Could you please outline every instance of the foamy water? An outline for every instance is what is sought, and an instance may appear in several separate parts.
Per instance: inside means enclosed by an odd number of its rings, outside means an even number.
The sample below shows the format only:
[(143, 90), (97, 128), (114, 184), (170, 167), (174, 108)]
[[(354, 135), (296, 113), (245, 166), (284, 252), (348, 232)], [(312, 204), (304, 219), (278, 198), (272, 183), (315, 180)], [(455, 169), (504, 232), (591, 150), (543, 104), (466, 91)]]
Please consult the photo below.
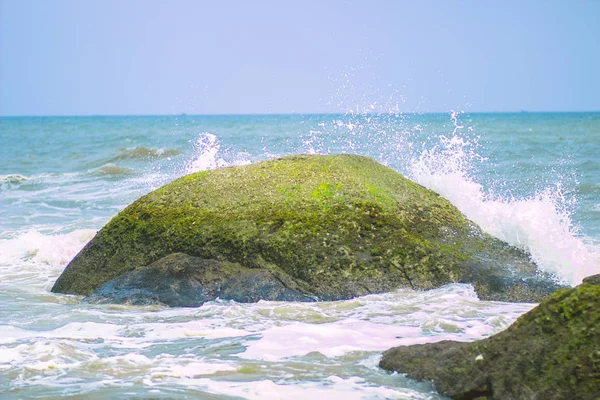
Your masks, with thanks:
[(445, 197), (489, 233), (530, 252), (540, 267), (575, 285), (586, 275), (599, 272), (600, 216), (600, 170), (593, 160), (600, 151), (595, 132), (600, 132), (600, 116), (578, 127), (576, 137), (565, 131), (554, 133), (556, 122), (529, 116), (466, 116), (456, 113), (432, 116), (372, 115), (245, 117), (114, 117), (88, 121), (88, 132), (70, 128), (78, 119), (58, 119), (56, 132), (41, 129), (40, 121), (24, 118), (0, 125), (5, 130), (13, 124), (30, 133), (30, 144), (42, 135), (46, 147), (36, 152), (18, 143), (0, 143), (4, 163), (0, 170), (0, 364), (0, 398), (128, 398), (367, 399), (440, 399), (431, 386), (382, 371), (377, 367), (382, 351), (394, 346), (449, 340), (473, 341), (501, 331), (534, 305), (479, 301), (470, 285), (451, 285), (425, 292), (402, 290), (337, 302), (306, 303), (260, 302), (251, 305), (219, 300), (191, 309), (79, 304), (80, 297), (52, 294), (49, 290), (66, 265), (110, 218), (136, 198), (185, 173), (246, 163), (297, 152), (320, 154), (350, 152), (371, 156)]
[[(1, 326), (3, 336), (0, 340), (0, 378), (0, 388), (7, 396), (41, 388), (48, 397), (67, 394), (90, 396), (112, 396), (114, 388), (123, 397), (144, 394), (169, 395), (210, 393), (219, 396), (274, 399), (310, 397), (325, 399), (345, 394), (351, 398), (400, 398), (429, 399), (438, 398), (428, 385), (416, 383), (381, 371), (377, 366), (381, 351), (396, 345), (433, 342), (446, 339), (469, 340), (485, 337), (503, 329), (534, 305), (480, 302), (469, 285), (451, 285), (429, 292), (406, 290), (337, 302), (309, 303), (261, 302), (254, 304), (240, 304), (228, 301), (214, 301), (195, 309), (165, 309), (158, 307), (98, 306), (79, 304), (76, 297), (45, 294), (40, 290), (15, 288), (24, 278), (29, 284), (45, 275), (55, 279), (61, 270), (50, 263), (61, 263), (57, 257), (39, 257), (23, 263), (26, 270), (16, 277), (7, 269), (0, 270), (2, 282), (11, 281), (10, 297), (0, 315), (0, 320), (12, 322)], [(57, 238), (64, 245), (67, 238)]]

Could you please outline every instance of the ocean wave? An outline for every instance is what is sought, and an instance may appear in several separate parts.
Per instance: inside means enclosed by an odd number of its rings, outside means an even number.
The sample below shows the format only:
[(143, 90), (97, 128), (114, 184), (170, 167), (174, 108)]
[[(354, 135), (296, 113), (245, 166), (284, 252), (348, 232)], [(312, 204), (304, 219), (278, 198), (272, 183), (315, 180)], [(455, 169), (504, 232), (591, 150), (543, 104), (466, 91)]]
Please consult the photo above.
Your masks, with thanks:
[(89, 171), (92, 175), (107, 176), (105, 175), (112, 176), (129, 176), (134, 174), (134, 171), (132, 169), (116, 165), (112, 163), (102, 165), (101, 167)]
[[(34, 229), (22, 233), (14, 238), (0, 240), (0, 265), (20, 264), (21, 261), (31, 261), (48, 265), (54, 267), (64, 267), (83, 247), (95, 234), (96, 230), (88, 229), (77, 230), (66, 234), (44, 234)], [(18, 274), (19, 270), (10, 272)]]
[(8, 175), (0, 175), (0, 185), (6, 184), (10, 184), (17, 185), (27, 181), (31, 179), (30, 178), (26, 176), (18, 174), (10, 174)]
[(553, 274), (566, 283), (573, 285), (579, 284), (584, 277), (600, 272), (600, 256), (588, 247), (578, 233), (578, 229), (571, 219), (570, 205), (572, 200), (565, 195), (561, 182), (522, 198), (504, 198), (497, 196), (492, 192), (486, 192), (481, 184), (470, 175), (473, 158), (477, 156), (472, 142), (458, 135), (441, 136), (438, 144), (432, 148), (424, 151), (410, 162), (410, 177), (418, 183), (438, 193), (450, 201), (468, 218), (475, 222), (486, 232), (530, 253), (534, 262), (543, 270)]
[(585, 184), (580, 184), (577, 189), (581, 193), (586, 193), (584, 194), (591, 193), (596, 193), (600, 194), (600, 183), (589, 183)]
[(146, 160), (172, 157), (181, 154), (181, 151), (176, 149), (172, 149), (137, 147), (131, 148), (119, 148), (119, 154), (107, 160), (107, 163), (112, 163), (125, 160), (146, 159)]
[(578, 165), (578, 168), (583, 171), (588, 170), (593, 170), (595, 171), (600, 169), (600, 163), (591, 160), (587, 160)]
[[(47, 189), (49, 185), (58, 186), (72, 181), (75, 176), (80, 175), (77, 173), (43, 173), (36, 175), (23, 175), (15, 174), (0, 176), (0, 192), (18, 192), (23, 193), (24, 190), (31, 194), (32, 190), (40, 189), (41, 190)], [(17, 195), (13, 193), (13, 197)]]
[(50, 300), (45, 297), (57, 278), (62, 272), (64, 268), (95, 234), (95, 230), (87, 229), (79, 230), (64, 234), (45, 234), (32, 229), (13, 238), (0, 240), (0, 279), (7, 291), (21, 291), (36, 292), (36, 296), (43, 296), (45, 301)]

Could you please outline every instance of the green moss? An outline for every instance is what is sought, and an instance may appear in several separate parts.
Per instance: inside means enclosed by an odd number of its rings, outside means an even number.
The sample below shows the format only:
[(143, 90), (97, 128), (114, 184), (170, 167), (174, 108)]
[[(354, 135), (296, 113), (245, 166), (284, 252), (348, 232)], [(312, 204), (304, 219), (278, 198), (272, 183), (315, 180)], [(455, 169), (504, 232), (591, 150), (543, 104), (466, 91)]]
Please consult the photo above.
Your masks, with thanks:
[(181, 252), (194, 256), (236, 262), (249, 267), (263, 268), (267, 265), (275, 265), (316, 293), (334, 293), (340, 297), (351, 297), (354, 283), (369, 284), (367, 292), (391, 290), (403, 286), (429, 288), (461, 280), (466, 263), (488, 238), (443, 198), (369, 158), (349, 155), (291, 156), (240, 167), (225, 168), (191, 174), (170, 183), (136, 201), (112, 219), (69, 265), (54, 287), (53, 291), (87, 295), (103, 283), (127, 271), (143, 267), (171, 253)]

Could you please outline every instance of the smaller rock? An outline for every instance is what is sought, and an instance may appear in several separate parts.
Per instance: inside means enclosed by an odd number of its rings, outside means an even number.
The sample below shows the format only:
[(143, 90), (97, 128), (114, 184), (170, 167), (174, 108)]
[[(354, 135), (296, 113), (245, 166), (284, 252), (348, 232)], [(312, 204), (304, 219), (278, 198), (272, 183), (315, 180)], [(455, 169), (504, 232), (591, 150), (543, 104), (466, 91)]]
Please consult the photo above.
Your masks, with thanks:
[(600, 399), (600, 287), (598, 283), (600, 275), (588, 278), (577, 288), (559, 290), (537, 307), (522, 316), (506, 330), (489, 338), (471, 343), (445, 341), (431, 344), (397, 347), (385, 352), (380, 363), (383, 369), (404, 373), (411, 379), (433, 381), (438, 392), (454, 399), (469, 400), (478, 398), (516, 400), (538, 399), (595, 400)]
[(208, 301), (217, 299), (232, 300), (243, 303), (261, 300), (288, 301), (309, 301), (315, 299), (305, 294), (283, 273), (261, 269), (252, 269), (243, 267), (238, 264), (194, 257), (181, 253), (173, 253), (141, 269), (127, 272), (104, 284), (82, 301), (89, 303), (100, 304), (160, 305), (176, 307), (197, 307)]
[(592, 285), (600, 285), (600, 274), (596, 274), (596, 275), (589, 276), (583, 279), (583, 283), (586, 283)]

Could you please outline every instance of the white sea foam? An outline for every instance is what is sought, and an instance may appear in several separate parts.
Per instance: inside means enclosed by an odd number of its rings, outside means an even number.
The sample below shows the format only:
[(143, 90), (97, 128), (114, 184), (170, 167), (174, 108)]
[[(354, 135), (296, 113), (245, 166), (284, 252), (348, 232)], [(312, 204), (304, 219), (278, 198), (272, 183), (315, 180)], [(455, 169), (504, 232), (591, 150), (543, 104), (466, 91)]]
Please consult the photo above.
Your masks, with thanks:
[(88, 360), (96, 357), (93, 353), (81, 350), (71, 344), (60, 342), (45, 340), (40, 340), (30, 343), (20, 344), (14, 347), (8, 347), (0, 346), (0, 371), (9, 369), (23, 367), (23, 377), (29, 377), (37, 375), (41, 371), (46, 371), (50, 373), (59, 374), (80, 364), (81, 360)]
[(144, 333), (144, 340), (150, 341), (163, 340), (171, 340), (194, 337), (198, 338), (213, 339), (247, 336), (250, 332), (240, 329), (231, 328), (223, 326), (219, 326), (219, 321), (214, 321), (210, 319), (204, 319), (196, 321), (191, 321), (183, 323), (176, 323), (164, 324), (158, 323), (154, 324), (148, 323), (143, 325)]
[[(379, 351), (398, 345), (398, 337), (410, 337), (417, 341), (422, 332), (420, 328), (414, 327), (375, 324), (364, 321), (348, 319), (328, 324), (313, 324), (297, 323), (269, 328), (263, 332), (261, 340), (248, 342), (248, 348), (240, 357), (251, 359), (260, 359), (272, 361), (295, 356), (302, 356), (314, 352), (318, 352), (328, 357), (337, 357), (352, 351)], [(439, 336), (435, 339), (442, 340)]]
[(19, 328), (9, 326), (11, 325), (2, 326), (5, 335), (3, 339), (0, 339), (0, 343), (8, 343), (12, 341), (20, 341), (24, 339), (29, 339), (33, 338), (42, 339), (63, 339), (86, 340), (92, 340), (100, 338), (104, 340), (113, 340), (119, 338), (121, 333), (122, 328), (118, 325), (105, 323), (89, 322), (72, 322), (53, 330), (41, 331), (30, 330)]
[(0, 240), (0, 265), (17, 263), (23, 260), (30, 260), (35, 262), (47, 264), (54, 267), (64, 267), (80, 250), (95, 235), (96, 231), (91, 229), (86, 229), (78, 230), (65, 234), (44, 234), (36, 230), (32, 229), (21, 234), (15, 238)]
[(347, 301), (315, 303), (289, 303), (261, 302), (256, 306), (260, 314), (277, 320), (278, 324), (265, 324), (260, 328), (261, 336), (258, 340), (251, 338), (246, 339), (247, 350), (239, 356), (246, 359), (258, 359), (273, 361), (306, 355), (317, 352), (331, 358), (357, 351), (381, 351), (394, 346), (429, 343), (444, 340), (472, 340), (488, 336), (506, 328), (520, 315), (531, 308), (533, 304), (505, 304), (479, 301), (471, 285), (453, 284), (429, 291), (400, 290), (392, 293), (370, 295)]
[(232, 372), (237, 370), (237, 368), (233, 363), (213, 362), (204, 362), (192, 360), (186, 363), (180, 359), (172, 357), (161, 357), (162, 368), (154, 369), (151, 374), (151, 379), (161, 379), (166, 377), (183, 378), (192, 378), (200, 376), (212, 375), (221, 372)]
[(204, 378), (200, 379), (185, 379), (178, 382), (188, 387), (195, 387), (208, 390), (215, 393), (238, 397), (250, 400), (256, 399), (263, 400), (291, 400), (295, 399), (302, 400), (309, 398), (315, 400), (328, 400), (334, 398), (342, 398), (348, 400), (381, 399), (436, 399), (442, 396), (428, 395), (406, 388), (397, 388), (392, 389), (377, 385), (370, 385), (361, 377), (343, 378), (333, 375), (318, 382), (308, 382), (304, 383), (290, 382), (275, 382), (269, 379), (250, 382), (233, 382), (212, 380)]
[(6, 287), (16, 288), (20, 291), (34, 291), (40, 295), (44, 296), (68, 263), (97, 232), (88, 228), (83, 230), (77, 230), (67, 234), (43, 234), (36, 230), (30, 230), (10, 239), (0, 240), (0, 278)]
[[(397, 384), (397, 376), (388, 383), (373, 384), (373, 378), (365, 378), (364, 374), (373, 374), (381, 379), (389, 379), (377, 367), (379, 351), (395, 346), (449, 340), (470, 340), (488, 336), (503, 329), (532, 305), (478, 301), (471, 286), (455, 284), (429, 291), (400, 290), (396, 292), (365, 296), (346, 301), (305, 303), (263, 301), (251, 304), (241, 304), (229, 301), (210, 302), (200, 308), (161, 309), (129, 306), (98, 307), (74, 303), (67, 314), (59, 310), (49, 310), (53, 315), (43, 315), (42, 330), (6, 325), (0, 326), (0, 373), (11, 374), (18, 372), (21, 380), (11, 382), (12, 387), (25, 388), (43, 379), (45, 385), (66, 387), (71, 384), (63, 380), (66, 375), (79, 377), (102, 373), (103, 380), (88, 384), (97, 388), (113, 383), (120, 386), (124, 382), (143, 382), (143, 387), (161, 390), (175, 387), (188, 390), (207, 390), (213, 393), (251, 398), (300, 398), (306, 396), (325, 399), (342, 394), (349, 398), (431, 398), (428, 388)], [(78, 386), (74, 393), (82, 393), (83, 388)], [(240, 349), (233, 353), (229, 349)]]

